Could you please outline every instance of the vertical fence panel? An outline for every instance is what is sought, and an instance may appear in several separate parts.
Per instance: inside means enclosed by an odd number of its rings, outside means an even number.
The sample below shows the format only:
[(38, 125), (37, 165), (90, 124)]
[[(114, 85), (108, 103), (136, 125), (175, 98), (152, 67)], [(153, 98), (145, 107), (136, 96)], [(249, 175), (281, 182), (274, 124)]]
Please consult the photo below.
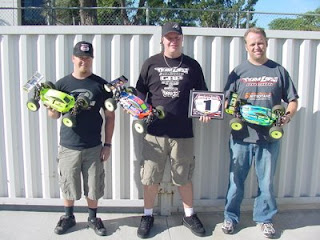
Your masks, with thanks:
[(19, 90), (19, 67), (18, 62), (16, 59), (19, 54), (18, 48), (19, 40), (19, 36), (12, 35), (4, 37), (2, 52), (5, 61), (1, 61), (1, 66), (3, 67), (2, 74), (2, 87), (4, 126), (4, 134), (5, 154), (7, 171), (8, 197), (23, 197), (25, 193), (23, 182), (24, 175), (23, 170), (23, 164), (21, 150), (21, 141), (19, 127), (21, 123), (20, 116), (21, 118), (19, 103), (20, 96), (18, 96)]
[[(320, 135), (320, 120), (319, 122), (320, 116), (320, 68), (316, 67), (314, 78), (312, 79), (315, 83), (314, 92), (313, 107), (312, 116), (312, 120), (314, 128), (313, 134), (314, 140), (315, 138), (314, 142), (315, 144)], [(311, 190), (310, 195), (313, 196), (319, 196), (320, 188), (319, 176), (320, 170), (320, 163), (319, 159), (320, 153), (320, 148), (318, 147), (314, 147), (312, 152), (310, 154), (312, 157), (312, 173), (310, 182), (315, 184), (311, 184)], [(315, 48), (315, 57), (314, 66), (320, 66), (320, 44), (319, 42), (314, 46)]]

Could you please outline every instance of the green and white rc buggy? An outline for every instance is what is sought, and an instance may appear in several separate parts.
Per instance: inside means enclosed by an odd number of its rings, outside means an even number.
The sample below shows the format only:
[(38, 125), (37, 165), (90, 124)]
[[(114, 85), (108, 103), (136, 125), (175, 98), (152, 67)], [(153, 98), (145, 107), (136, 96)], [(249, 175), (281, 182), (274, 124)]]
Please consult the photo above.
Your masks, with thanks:
[(63, 124), (69, 127), (74, 127), (76, 124), (76, 115), (81, 111), (90, 108), (90, 100), (85, 96), (80, 94), (76, 97), (74, 96), (55, 89), (55, 85), (49, 81), (43, 82), (43, 77), (40, 73), (36, 72), (28, 81), (23, 87), (24, 90), (29, 93), (34, 88), (34, 96), (27, 101), (27, 107), (30, 111), (35, 112), (39, 110), (40, 106), (39, 101), (42, 101), (44, 105), (49, 107), (61, 113), (64, 113), (62, 120)]
[(244, 122), (248, 122), (254, 124), (262, 126), (269, 127), (269, 136), (275, 140), (281, 139), (284, 133), (281, 122), (281, 118), (285, 115), (285, 108), (281, 105), (276, 105), (271, 109), (259, 106), (249, 104), (246, 100), (239, 99), (237, 93), (232, 92), (230, 95), (227, 106), (225, 110), (227, 113), (234, 116), (229, 123), (231, 128), (236, 131), (240, 131), (243, 127)]

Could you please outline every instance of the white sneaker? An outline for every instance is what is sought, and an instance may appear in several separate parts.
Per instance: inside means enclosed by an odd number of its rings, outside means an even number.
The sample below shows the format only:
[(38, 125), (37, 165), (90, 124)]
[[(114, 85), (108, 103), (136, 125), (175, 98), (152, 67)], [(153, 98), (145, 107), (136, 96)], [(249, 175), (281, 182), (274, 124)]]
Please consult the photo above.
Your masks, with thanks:
[(263, 223), (261, 224), (260, 225), (260, 226), (264, 236), (267, 238), (273, 238), (275, 235), (275, 230), (272, 223)]
[(233, 221), (229, 220), (224, 220), (222, 227), (222, 231), (226, 234), (232, 234), (234, 232), (235, 224), (234, 225)]

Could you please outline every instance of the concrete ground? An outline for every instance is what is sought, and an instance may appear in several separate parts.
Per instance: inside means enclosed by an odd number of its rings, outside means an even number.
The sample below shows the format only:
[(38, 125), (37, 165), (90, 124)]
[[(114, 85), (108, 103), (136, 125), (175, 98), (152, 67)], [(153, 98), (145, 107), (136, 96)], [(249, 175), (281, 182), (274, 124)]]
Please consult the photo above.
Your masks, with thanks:
[[(87, 229), (87, 213), (83, 212), (75, 212), (77, 224), (64, 235), (56, 235), (53, 230), (59, 218), (64, 213), (60, 212), (26, 211), (0, 210), (0, 240), (63, 240), (67, 239), (72, 240), (114, 239), (123, 240), (139, 239), (137, 236), (137, 228), (140, 222), (140, 214), (134, 213), (108, 213), (102, 212), (98, 213), (98, 217), (101, 217), (108, 232), (107, 236), (103, 237), (97, 236), (92, 229)], [(190, 230), (181, 225), (182, 214), (174, 214), (170, 216), (155, 216), (155, 221), (150, 235), (150, 239), (159, 240), (184, 240), (203, 239), (226, 240), (254, 240), (265, 239), (262, 234), (259, 228), (252, 220), (252, 212), (248, 211), (242, 213), (241, 218), (241, 223), (237, 226), (236, 231), (233, 235), (227, 235), (222, 232), (221, 227), (223, 220), (223, 212), (198, 213), (199, 218), (201, 219), (206, 229), (207, 233), (205, 237), (198, 237), (192, 234)], [(274, 224), (277, 230), (276, 239), (289, 240), (320, 240), (320, 209), (306, 209), (304, 210), (284, 210), (279, 212), (274, 219)]]

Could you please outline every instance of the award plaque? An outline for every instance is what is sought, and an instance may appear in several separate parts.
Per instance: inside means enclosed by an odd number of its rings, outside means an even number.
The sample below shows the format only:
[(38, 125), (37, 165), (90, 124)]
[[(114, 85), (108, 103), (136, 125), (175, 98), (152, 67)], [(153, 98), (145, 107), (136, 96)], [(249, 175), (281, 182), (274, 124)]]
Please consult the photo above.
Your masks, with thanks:
[(223, 119), (224, 115), (224, 103), (225, 99), (224, 94), (223, 92), (201, 91), (195, 90), (191, 90), (190, 93), (189, 105), (189, 109), (188, 113), (189, 117), (194, 117), (207, 116), (213, 119)]

